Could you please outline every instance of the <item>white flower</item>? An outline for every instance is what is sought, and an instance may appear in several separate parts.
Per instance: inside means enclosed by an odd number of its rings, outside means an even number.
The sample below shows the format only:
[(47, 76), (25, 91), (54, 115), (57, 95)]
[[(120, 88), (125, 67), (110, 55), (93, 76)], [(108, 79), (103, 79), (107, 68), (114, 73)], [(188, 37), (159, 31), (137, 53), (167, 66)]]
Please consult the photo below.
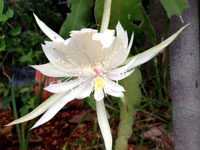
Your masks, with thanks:
[(109, 95), (122, 98), (125, 91), (123, 87), (115, 82), (125, 78), (133, 73), (136, 67), (148, 61), (155, 56), (165, 47), (174, 40), (183, 29), (182, 29), (162, 43), (154, 47), (127, 60), (133, 41), (133, 33), (128, 45), (128, 39), (127, 32), (122, 27), (120, 23), (117, 24), (116, 29), (116, 37), (114, 30), (107, 30), (102, 33), (98, 33), (98, 31), (93, 29), (88, 29), (86, 28), (79, 31), (71, 31), (70, 38), (65, 40), (53, 31), (34, 15), (37, 22), (42, 31), (53, 41), (50, 42), (46, 41), (42, 47), (45, 54), (49, 61), (49, 63), (41, 65), (31, 66), (47, 76), (56, 77), (65, 77), (67, 80), (61, 83), (52, 84), (44, 89), (48, 91), (56, 94), (51, 97), (26, 116), (12, 122), (9, 125), (23, 122), (32, 119), (45, 112), (45, 113), (32, 128), (34, 128), (47, 122), (67, 103), (75, 99), (83, 99), (89, 96), (93, 91), (97, 107), (97, 117), (107, 150), (112, 150), (112, 138), (104, 104), (103, 99), (105, 95)]

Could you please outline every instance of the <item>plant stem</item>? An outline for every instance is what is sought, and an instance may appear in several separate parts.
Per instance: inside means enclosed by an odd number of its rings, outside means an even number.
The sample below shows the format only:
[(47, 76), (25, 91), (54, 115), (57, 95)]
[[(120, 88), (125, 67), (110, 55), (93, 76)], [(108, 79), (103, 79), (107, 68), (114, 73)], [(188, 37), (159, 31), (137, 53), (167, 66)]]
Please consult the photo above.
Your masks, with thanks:
[(21, 125), (21, 129), (22, 143), (22, 149), (25, 150), (26, 150), (25, 139), (25, 134), (24, 123), (22, 123)]
[(134, 123), (135, 109), (136, 107), (140, 105), (141, 101), (141, 91), (139, 85), (141, 84), (142, 80), (141, 74), (139, 70), (140, 69), (136, 69), (134, 73), (130, 76), (125, 79), (123, 79), (120, 83), (125, 89), (126, 91), (123, 98), (120, 99), (122, 100), (118, 100), (118, 104), (120, 108), (120, 123), (118, 129), (118, 135), (115, 146), (115, 150), (127, 150), (128, 148), (128, 140), (131, 136), (133, 132), (133, 131), (132, 127)]
[[(132, 134), (132, 128), (134, 121), (134, 107), (130, 105), (125, 106), (125, 104), (121, 101), (123, 100), (119, 100), (120, 112), (120, 122), (118, 134), (118, 137), (116, 141), (115, 150), (127, 150), (128, 148), (128, 140)], [(127, 108), (128, 106), (128, 112), (127, 110), (126, 106)], [(125, 101), (127, 101), (126, 99)]]
[[(15, 119), (18, 119), (17, 108), (16, 107), (15, 96), (14, 85), (13, 84), (14, 76), (12, 77), (11, 88), (11, 94), (12, 104), (14, 116)], [(20, 145), (20, 148), (23, 149), (22, 138), (21, 137), (19, 124), (16, 124), (17, 133)]]
[(108, 30), (109, 21), (110, 19), (111, 5), (112, 0), (105, 0), (104, 3), (104, 8), (102, 20), (101, 25), (100, 31), (101, 33), (105, 31), (107, 28)]

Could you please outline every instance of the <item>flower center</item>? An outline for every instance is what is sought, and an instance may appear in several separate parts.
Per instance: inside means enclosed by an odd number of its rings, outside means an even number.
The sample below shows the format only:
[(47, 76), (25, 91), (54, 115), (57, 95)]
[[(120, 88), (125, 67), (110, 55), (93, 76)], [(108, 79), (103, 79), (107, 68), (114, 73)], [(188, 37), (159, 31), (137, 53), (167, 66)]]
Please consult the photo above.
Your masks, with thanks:
[(96, 76), (97, 77), (101, 76), (100, 75), (99, 71), (95, 69), (94, 71)]
[(94, 79), (95, 83), (95, 91), (99, 91), (103, 88), (101, 87), (105, 88), (105, 82), (102, 78), (98, 77), (97, 77)]

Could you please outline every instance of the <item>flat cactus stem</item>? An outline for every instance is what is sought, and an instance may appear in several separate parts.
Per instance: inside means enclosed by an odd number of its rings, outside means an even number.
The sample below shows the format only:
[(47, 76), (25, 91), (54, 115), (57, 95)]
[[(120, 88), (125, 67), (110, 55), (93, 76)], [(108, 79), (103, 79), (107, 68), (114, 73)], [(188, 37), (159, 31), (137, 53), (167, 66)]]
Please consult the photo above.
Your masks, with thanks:
[(134, 73), (132, 75), (125, 79), (119, 82), (121, 83), (124, 87), (126, 91), (125, 93), (125, 97), (118, 101), (118, 102), (120, 109), (120, 121), (118, 133), (118, 137), (116, 141), (115, 150), (127, 150), (128, 148), (128, 140), (131, 136), (133, 131), (132, 127), (134, 123), (135, 109), (136, 107), (140, 105), (141, 99), (141, 91), (139, 86), (142, 81), (141, 73), (140, 73), (139, 69), (136, 69)]

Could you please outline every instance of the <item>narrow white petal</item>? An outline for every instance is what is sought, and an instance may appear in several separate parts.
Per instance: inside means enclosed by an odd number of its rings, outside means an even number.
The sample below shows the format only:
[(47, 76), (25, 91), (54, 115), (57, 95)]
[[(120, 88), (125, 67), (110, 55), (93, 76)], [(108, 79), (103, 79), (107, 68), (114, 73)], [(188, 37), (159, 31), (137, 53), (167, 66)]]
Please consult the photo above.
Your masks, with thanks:
[(73, 100), (75, 98), (73, 97), (68, 96), (71, 94), (68, 94), (65, 96), (60, 100), (50, 107), (45, 113), (36, 123), (31, 129), (33, 129), (45, 123), (54, 117), (61, 108), (65, 106), (64, 105)]
[(118, 74), (127, 72), (128, 70), (135, 61), (136, 61), (137, 57), (134, 57), (130, 62), (123, 66), (110, 71), (109, 70), (109, 74)]
[(121, 24), (120, 23), (119, 21), (116, 27), (117, 33), (117, 38), (119, 38), (123, 43), (124, 47), (126, 47), (127, 49), (128, 43), (128, 36), (126, 30), (125, 32)]
[(134, 31), (131, 36), (131, 37), (128, 47), (128, 54), (130, 51), (133, 43), (134, 35)]
[(64, 42), (64, 39), (62, 37), (52, 30), (45, 24), (33, 13), (34, 16), (37, 23), (40, 28), (52, 41), (63, 42)]
[(124, 97), (124, 93), (122, 92), (109, 90), (106, 90), (106, 93), (109, 95), (116, 97)]
[(129, 43), (129, 44), (128, 48), (125, 48), (118, 44), (121, 42), (118, 40), (114, 41), (113, 48), (113, 50), (117, 49), (121, 49), (116, 53), (114, 53), (118, 55), (114, 56), (114, 60), (111, 61), (111, 65), (109, 66), (110, 68), (108, 69), (112, 69), (117, 67), (123, 64), (127, 58), (129, 53), (130, 53), (131, 48), (133, 43), (134, 35), (134, 34), (133, 32)]
[(93, 85), (91, 84), (82, 91), (78, 94), (77, 94), (76, 98), (79, 99), (83, 99), (90, 96), (90, 95), (93, 90)]
[(71, 74), (64, 72), (66, 71), (60, 70), (54, 66), (50, 63), (46, 63), (48, 64), (36, 65), (32, 65), (30, 66), (37, 70), (41, 72), (43, 74), (47, 76), (56, 77), (68, 77), (72, 76)]
[[(133, 43), (134, 34), (133, 32), (129, 43), (129, 44), (128, 48), (124, 48), (119, 45), (119, 40), (116, 40), (113, 45), (114, 45), (113, 49), (120, 49), (117, 53), (117, 55), (113, 58), (115, 59), (111, 61), (111, 66), (110, 64), (109, 69), (112, 69), (117, 67), (123, 64), (127, 58), (129, 53), (130, 53), (131, 48)], [(117, 69), (117, 72), (120, 72), (120, 70)], [(126, 67), (128, 68), (131, 64), (128, 66)], [(123, 69), (122, 67), (121, 71), (122, 69)], [(123, 70), (125, 71), (126, 71), (126, 70)], [(125, 69), (127, 68), (124, 68)]]
[(74, 88), (75, 87), (81, 84), (87, 80), (89, 79), (87, 78), (83, 78), (72, 80), (71, 80), (67, 82), (59, 83), (55, 84), (51, 84), (47, 87), (44, 89), (52, 93), (61, 93), (65, 91), (67, 91)]
[(121, 74), (120, 73), (116, 74), (118, 73), (114, 74), (110, 74), (108, 72), (106, 76), (108, 76), (106, 77), (112, 80), (117, 80), (118, 81), (123, 79), (127, 77), (132, 74), (135, 70), (136, 69), (132, 69), (131, 71)]
[(116, 89), (115, 89), (111, 86), (108, 85), (110, 84), (106, 85), (105, 92), (106, 93), (112, 96), (117, 97), (124, 97), (124, 93), (121, 91), (116, 91)]
[(105, 67), (108, 69), (113, 69), (119, 66), (120, 65), (126, 60), (129, 53), (128, 49), (126, 48), (128, 47), (123, 46), (123, 44), (121, 40), (117, 38), (116, 37), (111, 47), (109, 47), (109, 48), (106, 52), (104, 57), (105, 59)]
[(137, 60), (133, 62), (133, 61), (129, 63), (129, 68), (127, 69), (131, 69), (143, 64), (150, 60), (162, 51), (164, 49), (159, 49), (161, 50), (155, 51), (146, 55), (141, 56), (141, 54), (136, 55), (136, 57), (132, 58)]
[(124, 87), (116, 83), (111, 80), (107, 79), (105, 79), (105, 81), (106, 87), (110, 87), (108, 88), (114, 90), (112, 91), (125, 92), (125, 89), (123, 88)]
[(36, 123), (31, 129), (35, 128), (45, 123), (54, 117), (61, 108), (69, 102), (73, 100), (77, 95), (79, 93), (83, 90), (84, 90), (84, 88), (88, 86), (88, 83), (84, 83), (86, 84), (83, 84), (80, 86), (76, 88), (64, 96), (58, 101), (48, 109), (45, 113)]
[(132, 62), (128, 69), (129, 69), (129, 70), (138, 66), (145, 63), (154, 57), (161, 52), (162, 52), (162, 50), (166, 47), (172, 42), (176, 39), (176, 37), (189, 25), (187, 25), (183, 27), (174, 34), (164, 41), (157, 45), (137, 55), (132, 57), (133, 58), (129, 59), (131, 61), (136, 58), (136, 61)]
[(35, 118), (43, 113), (57, 101), (61, 98), (66, 94), (66, 92), (64, 93), (54, 94), (54, 95), (50, 97), (37, 107), (32, 111), (26, 115), (6, 125), (7, 126), (8, 126), (24, 122), (28, 121)]
[(108, 119), (105, 108), (104, 101), (102, 100), (98, 101), (96, 101), (96, 105), (97, 117), (99, 126), (105, 143), (106, 150), (112, 150), (112, 136), (109, 124)]
[(94, 96), (95, 100), (98, 101), (102, 100), (104, 97), (104, 93), (102, 88), (100, 91), (96, 91), (95, 89)]

